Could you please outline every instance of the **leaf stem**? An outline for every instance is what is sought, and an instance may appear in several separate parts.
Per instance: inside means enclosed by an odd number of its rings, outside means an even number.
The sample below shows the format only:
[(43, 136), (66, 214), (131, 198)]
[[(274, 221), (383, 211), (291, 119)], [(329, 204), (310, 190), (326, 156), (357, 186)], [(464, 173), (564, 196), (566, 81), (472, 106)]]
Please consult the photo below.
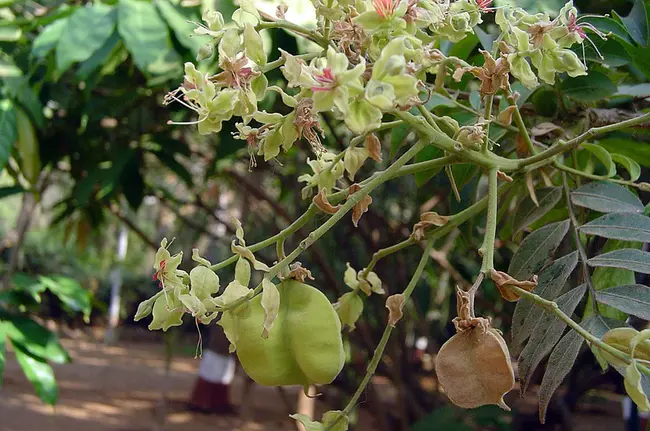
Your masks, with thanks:
[(561, 141), (547, 149), (530, 157), (518, 160), (517, 163), (518, 165), (517, 170), (530, 165), (542, 161), (547, 160), (556, 155), (570, 150), (577, 147), (584, 142), (599, 135), (618, 130), (639, 125), (650, 121), (650, 112), (638, 117), (613, 124), (605, 126), (592, 128), (580, 135), (568, 141)]
[(485, 132), (485, 137), (484, 141), (482, 145), (482, 149), (483, 153), (488, 153), (489, 149), (490, 151), (489, 144), (490, 118), (492, 114), (492, 108), (494, 96), (491, 94), (486, 97), (484, 117), (487, 122)]
[(301, 35), (323, 46), (327, 46), (329, 41), (323, 36), (317, 33), (317, 31), (309, 29), (300, 25), (284, 20), (275, 20), (271, 21), (260, 22), (255, 28), (257, 30), (279, 28)]
[(538, 154), (526, 127), (522, 116), (518, 106), (515, 99), (508, 86), (508, 92), (506, 97), (510, 105), (514, 107), (513, 118), (520, 134), (522, 137), (532, 155)]
[[(333, 429), (340, 417), (344, 417), (349, 415), (351, 411), (355, 408), (356, 404), (370, 382), (380, 362), (394, 326), (387, 324), (380, 340), (374, 352), (372, 359), (368, 365), (366, 373), (359, 386), (337, 420), (328, 426), (325, 431)], [(432, 249), (437, 236), (433, 235), (427, 242), (426, 246), (418, 264), (409, 283), (403, 293), (405, 303), (415, 288), (428, 261)]]
[[(597, 337), (590, 333), (561, 310), (556, 302), (545, 299), (536, 294), (532, 293), (513, 285), (508, 285), (507, 288), (512, 289), (522, 296), (532, 301), (543, 308), (549, 311), (557, 316), (586, 340), (599, 348), (624, 361), (629, 364), (632, 359), (629, 355), (607, 344)], [(638, 369), (645, 374), (650, 376), (650, 369), (637, 363)]]
[(488, 176), (488, 188), (487, 205), (488, 207), (486, 223), (486, 229), (483, 244), (481, 248), (483, 257), (481, 272), (487, 276), (489, 276), (494, 267), (494, 250), (496, 237), (497, 217), (498, 186), (497, 183), (497, 168), (496, 167), (489, 169)]

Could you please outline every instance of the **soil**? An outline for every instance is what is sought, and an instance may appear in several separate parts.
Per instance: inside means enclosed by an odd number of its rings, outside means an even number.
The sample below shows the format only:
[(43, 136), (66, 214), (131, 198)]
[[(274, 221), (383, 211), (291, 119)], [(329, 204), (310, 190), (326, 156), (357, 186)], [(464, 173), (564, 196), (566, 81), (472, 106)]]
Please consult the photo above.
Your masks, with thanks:
[[(165, 371), (164, 348), (163, 343), (148, 341), (126, 341), (109, 347), (99, 341), (64, 339), (63, 344), (72, 356), (73, 363), (53, 366), (61, 394), (55, 409), (41, 402), (19, 368), (12, 353), (8, 352), (3, 385), (0, 391), (0, 431), (217, 431), (221, 430), (256, 431), (297, 430), (295, 422), (287, 417), (294, 411), (300, 388), (288, 388), (283, 395), (274, 388), (267, 388), (254, 385), (246, 396), (246, 408), (237, 416), (208, 415), (187, 411), (186, 404), (194, 382), (199, 361), (186, 353), (175, 356), (168, 375)], [(583, 403), (574, 418), (575, 429), (581, 431), (616, 431), (624, 429), (620, 411), (620, 397), (608, 393), (594, 397), (600, 400), (595, 403)], [(246, 378), (239, 372), (234, 381), (231, 399), (235, 404), (241, 404)], [(530, 410), (531, 416), (535, 418), (536, 402), (533, 394), (520, 402), (514, 394), (509, 402), (514, 402), (521, 410)], [(372, 430), (377, 429), (368, 413), (362, 413), (358, 430)], [(316, 402), (317, 417), (326, 409), (320, 400)], [(387, 388), (379, 391), (381, 398), (388, 397), (391, 390)]]

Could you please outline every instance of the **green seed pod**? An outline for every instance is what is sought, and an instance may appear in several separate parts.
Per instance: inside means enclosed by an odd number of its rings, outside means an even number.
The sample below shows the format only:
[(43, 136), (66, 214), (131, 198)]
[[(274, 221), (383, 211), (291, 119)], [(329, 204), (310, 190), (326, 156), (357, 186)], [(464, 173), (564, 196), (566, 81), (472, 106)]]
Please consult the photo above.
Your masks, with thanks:
[(334, 380), (343, 367), (345, 356), (341, 335), (341, 325), (338, 317), (329, 301), (322, 292), (310, 286), (294, 280), (285, 280), (277, 286), (280, 296), (279, 312), (272, 328), (268, 334), (268, 338), (261, 337), (265, 313), (261, 303), (262, 295), (258, 295), (250, 301), (250, 317), (239, 320), (236, 348), (238, 357), (247, 374), (258, 384), (270, 386), (291, 385), (327, 384)]

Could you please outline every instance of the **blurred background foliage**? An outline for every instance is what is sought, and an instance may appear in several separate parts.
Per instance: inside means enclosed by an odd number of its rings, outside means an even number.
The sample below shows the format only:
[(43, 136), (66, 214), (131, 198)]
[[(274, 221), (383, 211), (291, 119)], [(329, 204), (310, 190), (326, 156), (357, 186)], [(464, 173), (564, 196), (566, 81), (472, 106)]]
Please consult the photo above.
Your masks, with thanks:
[[(184, 251), (187, 260), (195, 246), (213, 263), (229, 257), (235, 217), (242, 221), (251, 244), (278, 232), (306, 209), (296, 177), (308, 171), (309, 145), (296, 145), (276, 161), (260, 163), (249, 173), (249, 154), (244, 142), (233, 139), (234, 124), (229, 122), (218, 136), (199, 137), (194, 127), (169, 126), (168, 121), (193, 121), (182, 105), (162, 106), (164, 95), (182, 82), (182, 62), (193, 61), (204, 41), (191, 33), (204, 8), (215, 8), (228, 18), (235, 7), (229, 0), (123, 0), (95, 2), (48, 0), (39, 3), (16, 0), (0, 0), (0, 239), (0, 276), (0, 377), (4, 361), (3, 332), (10, 340), (22, 367), (44, 402), (56, 402), (56, 383), (49, 364), (69, 360), (55, 336), (43, 323), (50, 318), (76, 328), (89, 324), (115, 326), (118, 319), (130, 326), (137, 303), (157, 291), (151, 277), (154, 252), (163, 236), (177, 238), (171, 248)], [(460, 415), (445, 400), (430, 388), (431, 354), (454, 332), (449, 320), (455, 315), (454, 284), (466, 285), (481, 266), (474, 250), (480, 247), (482, 219), (475, 219), (436, 247), (435, 264), (428, 266), (379, 371), (399, 389), (398, 414), (385, 412), (391, 421), (400, 416), (415, 429), (508, 429), (502, 410), (485, 408)], [(576, 129), (647, 108), (650, 91), (650, 47), (648, 43), (648, 5), (642, 1), (576, 1), (581, 13), (611, 13), (610, 18), (589, 18), (596, 27), (613, 33), (607, 42), (589, 33), (604, 58), (588, 45), (583, 55), (590, 61), (589, 77), (559, 80), (554, 86), (544, 85), (531, 94), (522, 87), (519, 102), (527, 119)], [(363, 268), (376, 250), (404, 239), (421, 212), (434, 210), (442, 214), (457, 213), (485, 193), (476, 168), (463, 164), (452, 167), (462, 200), (455, 200), (445, 172), (426, 172), (387, 183), (373, 195), (373, 204), (358, 228), (343, 222), (299, 260), (315, 274), (315, 283), (333, 302), (345, 289), (341, 279), (347, 261), (356, 269)], [(346, 335), (351, 344), (351, 362), (335, 383), (343, 394), (352, 392), (383, 329), (386, 314), (382, 298), (366, 299), (364, 314), (356, 330)], [(427, 106), (464, 124), (476, 121), (477, 89), (468, 77), (453, 86), (457, 100), (432, 97)], [(636, 161), (646, 182), (650, 159), (650, 132), (646, 129), (633, 135), (621, 132), (608, 135), (597, 144)], [(390, 293), (403, 290), (420, 252), (409, 249), (381, 261), (376, 270)], [(448, 53), (481, 65), (480, 48), (492, 45), (491, 24), (461, 42), (442, 47)], [(478, 313), (494, 316), (494, 327), (507, 328), (513, 305), (505, 303), (489, 282), (477, 305)], [(517, 230), (518, 214), (500, 214), (500, 243), (496, 265), (504, 268), (523, 233)], [(263, 31), (269, 59), (277, 59), (279, 48), (295, 54), (315, 49), (282, 30)], [(412, 138), (407, 129), (398, 128), (382, 138), (386, 166)], [(326, 146), (341, 151), (350, 132), (325, 114)], [(290, 1), (287, 19), (314, 26), (312, 6), (304, 0)], [(557, 13), (563, 1), (547, 0), (515, 2), (528, 9)], [(517, 147), (516, 133), (493, 126), (493, 137), (503, 137), (503, 151)], [(286, 245), (291, 248), (322, 221), (317, 217)], [(259, 107), (268, 111), (283, 109), (272, 91)], [(567, 217), (562, 208), (550, 212), (538, 225)], [(579, 163), (596, 173), (603, 167), (586, 155)], [(593, 386), (576, 384), (568, 392), (576, 399)], [(283, 84), (278, 70), (268, 74), (270, 84)], [(216, 72), (216, 63), (207, 61), (200, 64), (204, 72)], [(577, 367), (576, 373), (598, 372), (587, 355), (590, 367)], [(276, 4), (260, 2), (260, 8), (273, 16)], [(357, 175), (363, 177), (381, 166), (367, 164)], [(417, 156), (421, 162), (435, 156), (433, 147)], [(553, 134), (541, 130), (535, 138), (545, 142)], [(275, 260), (271, 250), (259, 253), (266, 262)], [(623, 169), (636, 170), (635, 163), (623, 162)], [(111, 300), (119, 313), (111, 319)]]

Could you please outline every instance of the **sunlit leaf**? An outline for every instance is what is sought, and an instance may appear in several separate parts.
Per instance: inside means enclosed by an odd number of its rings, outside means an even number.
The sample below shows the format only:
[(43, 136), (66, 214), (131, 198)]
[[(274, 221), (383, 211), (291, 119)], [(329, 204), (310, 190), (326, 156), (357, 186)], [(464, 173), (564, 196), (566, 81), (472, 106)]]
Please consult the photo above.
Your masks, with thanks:
[(58, 398), (58, 389), (52, 368), (44, 360), (39, 357), (32, 355), (30, 351), (22, 344), (12, 339), (12, 344), (14, 348), (14, 352), (17, 360), (26, 377), (33, 385), (40, 399), (47, 404), (54, 405)]

